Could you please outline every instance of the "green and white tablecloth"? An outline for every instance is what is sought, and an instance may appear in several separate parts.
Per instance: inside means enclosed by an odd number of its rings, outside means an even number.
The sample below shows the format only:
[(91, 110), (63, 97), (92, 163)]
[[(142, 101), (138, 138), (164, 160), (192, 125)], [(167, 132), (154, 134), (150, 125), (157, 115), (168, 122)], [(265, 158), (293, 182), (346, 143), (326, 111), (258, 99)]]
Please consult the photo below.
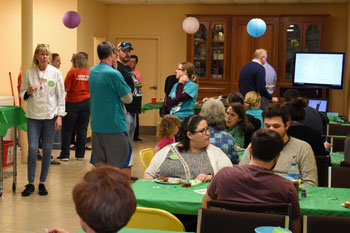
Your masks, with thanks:
[[(202, 205), (202, 198), (209, 183), (203, 183), (189, 188), (185, 188), (180, 185), (159, 184), (150, 179), (140, 179), (132, 185), (137, 201), (137, 205), (143, 207), (159, 208), (177, 214), (185, 214), (196, 215), (198, 214), (198, 210)], [(307, 193), (308, 194), (307, 198), (299, 198), (301, 211), (302, 214), (312, 214), (332, 216), (346, 216), (350, 217), (350, 208), (341, 207), (341, 203), (350, 200), (350, 189), (340, 188), (310, 187), (306, 187)]]
[(344, 159), (344, 153), (336, 153), (332, 152), (334, 153), (330, 153), (331, 161), (331, 165), (334, 166), (340, 166), (341, 161), (345, 160)]
[(15, 106), (0, 106), (0, 136), (6, 136), (8, 128), (17, 127), (22, 130), (27, 131), (27, 118), (25, 117), (25, 113), (21, 107)]
[[(117, 232), (120, 233), (177, 233), (174, 231), (168, 231), (158, 230), (142, 229), (128, 228), (124, 228)], [(76, 233), (84, 233), (86, 232), (81, 229)]]
[[(161, 103), (151, 104), (153, 103), (146, 103), (148, 104), (144, 104), (142, 107), (141, 112), (144, 113), (146, 111), (155, 109), (159, 109), (163, 106), (162, 105)], [(201, 106), (199, 106), (195, 105), (194, 108), (196, 110), (201, 110)]]

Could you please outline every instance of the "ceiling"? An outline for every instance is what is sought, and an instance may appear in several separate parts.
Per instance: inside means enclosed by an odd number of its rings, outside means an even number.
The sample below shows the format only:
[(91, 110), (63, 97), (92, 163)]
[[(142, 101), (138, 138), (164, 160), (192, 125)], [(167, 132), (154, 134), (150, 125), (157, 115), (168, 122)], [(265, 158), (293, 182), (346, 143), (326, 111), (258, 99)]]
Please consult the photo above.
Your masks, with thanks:
[(95, 0), (103, 3), (115, 5), (119, 4), (148, 5), (173, 5), (196, 4), (203, 5), (218, 4), (305, 4), (326, 3), (330, 3), (334, 4), (341, 3), (348, 3), (350, 0)]

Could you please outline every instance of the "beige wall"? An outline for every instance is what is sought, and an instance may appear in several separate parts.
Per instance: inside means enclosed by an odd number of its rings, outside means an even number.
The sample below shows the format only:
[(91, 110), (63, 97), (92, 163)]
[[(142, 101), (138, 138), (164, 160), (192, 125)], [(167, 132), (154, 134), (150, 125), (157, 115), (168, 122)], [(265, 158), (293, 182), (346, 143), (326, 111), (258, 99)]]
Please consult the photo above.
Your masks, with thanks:
[[(5, 1), (7, 0), (0, 0), (0, 22), (2, 34), (1, 37), (0, 49), (1, 53), (0, 60), (0, 96), (12, 96), (11, 89), (9, 78), (9, 71), (12, 75), (12, 81), (14, 85), (14, 91), (17, 96), (16, 85), (17, 87), (17, 78), (20, 71), (21, 55), (21, 1), (19, 0)], [(18, 101), (15, 102), (18, 104)]]

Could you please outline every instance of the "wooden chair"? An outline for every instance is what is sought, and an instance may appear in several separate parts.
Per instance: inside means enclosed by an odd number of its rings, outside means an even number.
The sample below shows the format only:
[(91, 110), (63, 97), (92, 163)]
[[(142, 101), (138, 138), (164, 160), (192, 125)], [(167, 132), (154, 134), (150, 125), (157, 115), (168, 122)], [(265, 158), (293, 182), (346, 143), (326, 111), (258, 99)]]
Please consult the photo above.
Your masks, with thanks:
[(326, 233), (330, 232), (339, 233), (349, 233), (350, 231), (350, 218), (348, 217), (340, 217), (328, 216), (308, 215), (304, 215), (303, 218), (303, 233)]
[(177, 217), (170, 213), (164, 210), (153, 208), (137, 207), (135, 212), (126, 226), (126, 228), (150, 229), (159, 230), (170, 231), (185, 232), (184, 226)]
[(328, 167), (330, 166), (330, 162), (331, 160), (329, 155), (315, 155), (316, 162), (318, 173), (318, 186), (321, 187), (328, 187)]
[(263, 226), (279, 226), (288, 229), (289, 227), (289, 217), (286, 215), (281, 215), (260, 213), (224, 210), (209, 208), (211, 209), (199, 209), (197, 229), (197, 233), (211, 233), (215, 232), (226, 233), (236, 232), (243, 233), (252, 233), (256, 227)]
[(343, 188), (350, 188), (350, 184), (349, 180), (350, 174), (350, 168), (346, 167), (329, 167), (329, 172), (328, 187)]
[(149, 165), (154, 155), (154, 152), (152, 148), (146, 148), (148, 149), (144, 149), (139, 152), (139, 154), (140, 160), (144, 168), (146, 169)]

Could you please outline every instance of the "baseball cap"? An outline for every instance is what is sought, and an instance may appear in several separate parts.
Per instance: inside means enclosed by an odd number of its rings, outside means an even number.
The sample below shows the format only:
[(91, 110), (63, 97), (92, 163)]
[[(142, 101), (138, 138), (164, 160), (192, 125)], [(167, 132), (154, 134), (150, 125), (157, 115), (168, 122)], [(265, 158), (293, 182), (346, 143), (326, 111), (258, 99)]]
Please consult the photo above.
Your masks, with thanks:
[(131, 43), (123, 41), (124, 42), (120, 42), (117, 46), (117, 50), (121, 50), (123, 51), (127, 49), (127, 48), (131, 48), (129, 49), (133, 50), (132, 45)]

